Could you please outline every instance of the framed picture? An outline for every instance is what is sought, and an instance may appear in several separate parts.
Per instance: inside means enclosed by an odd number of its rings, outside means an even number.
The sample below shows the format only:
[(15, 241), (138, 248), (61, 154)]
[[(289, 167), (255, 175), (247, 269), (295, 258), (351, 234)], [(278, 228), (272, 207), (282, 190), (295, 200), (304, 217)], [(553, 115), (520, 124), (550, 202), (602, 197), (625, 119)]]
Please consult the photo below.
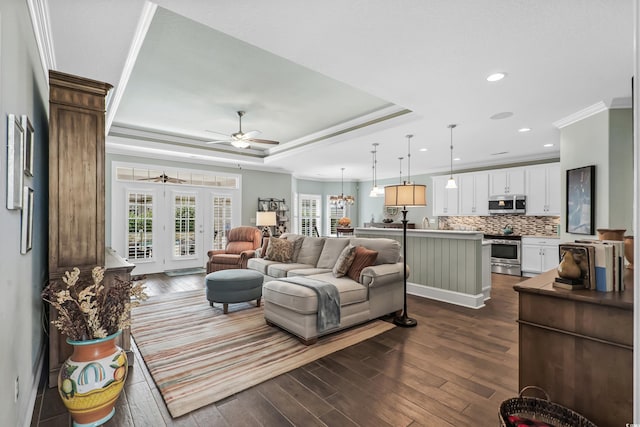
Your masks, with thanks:
[(21, 125), (23, 129), (24, 133), (23, 156), (23, 169), (25, 174), (29, 176), (33, 176), (33, 160), (34, 138), (34, 130), (32, 125), (27, 115), (21, 115)]
[(23, 162), (22, 158), (23, 150), (23, 129), (17, 116), (9, 113), (7, 127), (7, 209), (19, 209), (22, 207), (23, 183)]
[(25, 254), (32, 249), (33, 214), (34, 198), (34, 189), (25, 186), (23, 190), (23, 194), (24, 206), (22, 210), (21, 221), (21, 253)]
[(595, 231), (594, 215), (595, 209), (595, 165), (566, 170), (567, 199), (566, 204), (566, 229), (568, 233), (578, 234), (593, 235)]

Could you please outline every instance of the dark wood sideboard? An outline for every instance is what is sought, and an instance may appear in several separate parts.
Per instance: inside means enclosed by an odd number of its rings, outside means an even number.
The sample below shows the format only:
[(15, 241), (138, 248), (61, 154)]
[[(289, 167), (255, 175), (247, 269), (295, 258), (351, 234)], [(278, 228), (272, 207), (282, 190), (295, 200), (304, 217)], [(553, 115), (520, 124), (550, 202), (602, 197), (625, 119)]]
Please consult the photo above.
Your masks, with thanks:
[(567, 290), (553, 287), (552, 283), (557, 274), (555, 269), (514, 286), (519, 295), (519, 386), (535, 385), (543, 388), (554, 402), (570, 408), (586, 417), (600, 427), (619, 426), (632, 422), (633, 388), (633, 305), (632, 270), (625, 270), (626, 292), (598, 292), (590, 290)]

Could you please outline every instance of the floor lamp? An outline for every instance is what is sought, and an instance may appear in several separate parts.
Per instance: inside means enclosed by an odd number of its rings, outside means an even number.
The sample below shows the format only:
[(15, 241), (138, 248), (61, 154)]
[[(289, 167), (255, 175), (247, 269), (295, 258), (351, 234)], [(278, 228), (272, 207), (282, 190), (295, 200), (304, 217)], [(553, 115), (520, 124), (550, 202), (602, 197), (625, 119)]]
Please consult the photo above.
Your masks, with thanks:
[(407, 248), (406, 244), (407, 234), (407, 207), (418, 206), (426, 206), (426, 185), (414, 184), (405, 182), (402, 184), (385, 186), (385, 207), (402, 207), (403, 241), (403, 256), (404, 272), (403, 276), (404, 286), (404, 306), (402, 315), (394, 317), (394, 323), (399, 326), (406, 327), (413, 327), (417, 325), (417, 320), (413, 319), (408, 316), (407, 305)]

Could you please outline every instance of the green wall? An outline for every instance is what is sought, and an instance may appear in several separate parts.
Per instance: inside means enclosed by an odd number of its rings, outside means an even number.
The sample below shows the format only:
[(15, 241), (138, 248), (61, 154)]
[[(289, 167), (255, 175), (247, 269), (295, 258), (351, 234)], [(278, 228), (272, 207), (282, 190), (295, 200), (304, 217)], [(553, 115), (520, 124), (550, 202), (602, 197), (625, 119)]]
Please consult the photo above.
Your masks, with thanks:
[(595, 192), (595, 228), (625, 228), (627, 235), (633, 235), (633, 163), (632, 120), (630, 108), (603, 111), (567, 126), (561, 129), (561, 153), (562, 185), (561, 240), (572, 240), (589, 236), (566, 233), (566, 170), (592, 165), (596, 166), (595, 177), (596, 181)]
[[(31, 392), (35, 391), (40, 373), (40, 363), (45, 356), (44, 345), (47, 340), (43, 332), (43, 305), (40, 294), (47, 277), (48, 224), (48, 87), (38, 53), (33, 29), (25, 1), (0, 0), (0, 107), (2, 111), (0, 133), (6, 142), (8, 114), (28, 115), (34, 128), (34, 177), (24, 177), (24, 185), (34, 188), (34, 205), (32, 250), (22, 256), (20, 251), (21, 210), (7, 210), (5, 204), (7, 149), (4, 141), (0, 153), (0, 187), (3, 195), (0, 210), (0, 233), (4, 241), (0, 248), (0, 287), (4, 304), (0, 312), (0, 402), (0, 419), (3, 426), (28, 425), (32, 412)], [(19, 378), (19, 398), (14, 400), (15, 378)]]

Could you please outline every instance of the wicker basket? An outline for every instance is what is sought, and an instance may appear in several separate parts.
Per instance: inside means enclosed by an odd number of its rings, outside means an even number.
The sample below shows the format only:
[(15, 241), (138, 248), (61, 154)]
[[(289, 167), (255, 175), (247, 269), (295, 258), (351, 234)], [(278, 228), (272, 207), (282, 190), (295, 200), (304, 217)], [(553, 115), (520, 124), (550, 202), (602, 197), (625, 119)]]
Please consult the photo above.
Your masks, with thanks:
[[(561, 405), (551, 402), (548, 395), (542, 388), (534, 386), (527, 386), (521, 390), (518, 397), (508, 399), (502, 402), (499, 409), (499, 417), (502, 427), (516, 427), (516, 425), (508, 420), (511, 415), (543, 422), (555, 427), (596, 427), (596, 425), (578, 413)], [(523, 393), (530, 389), (535, 389), (540, 391), (544, 394), (545, 399), (530, 397), (523, 397)]]

